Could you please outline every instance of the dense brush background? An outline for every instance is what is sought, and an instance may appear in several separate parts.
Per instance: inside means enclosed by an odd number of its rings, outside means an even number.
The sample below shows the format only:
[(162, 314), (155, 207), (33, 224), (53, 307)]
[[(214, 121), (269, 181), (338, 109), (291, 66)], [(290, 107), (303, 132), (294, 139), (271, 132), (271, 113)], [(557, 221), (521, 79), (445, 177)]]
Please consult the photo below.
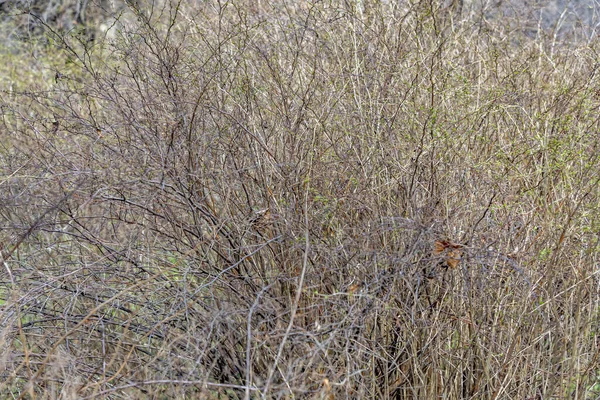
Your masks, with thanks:
[[(3, 398), (78, 399), (256, 398), (535, 399), (596, 399), (600, 394), (600, 172), (600, 62), (594, 4), (516, 2), (362, 1), (65, 1), (2, 1), (0, 64), (0, 393)], [(459, 246), (459, 263), (449, 262), (449, 250), (436, 251), (436, 240)]]

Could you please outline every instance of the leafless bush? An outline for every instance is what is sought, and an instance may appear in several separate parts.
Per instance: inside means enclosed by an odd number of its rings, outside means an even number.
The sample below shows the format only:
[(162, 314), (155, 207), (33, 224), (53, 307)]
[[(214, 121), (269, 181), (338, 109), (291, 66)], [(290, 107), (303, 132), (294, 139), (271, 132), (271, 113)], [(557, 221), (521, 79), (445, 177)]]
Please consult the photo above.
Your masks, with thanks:
[(434, 2), (186, 2), (130, 3), (107, 35), (90, 42), (45, 26), (65, 60), (44, 70), (42, 81), (5, 91), (2, 107), (1, 188), (2, 251), (0, 392), (17, 397), (68, 398), (132, 397), (137, 398), (338, 398), (591, 398), (598, 395), (598, 283), (596, 270), (598, 182), (597, 169), (598, 91), (594, 42), (565, 47), (549, 35), (533, 36), (512, 21), (484, 18), (480, 11)]

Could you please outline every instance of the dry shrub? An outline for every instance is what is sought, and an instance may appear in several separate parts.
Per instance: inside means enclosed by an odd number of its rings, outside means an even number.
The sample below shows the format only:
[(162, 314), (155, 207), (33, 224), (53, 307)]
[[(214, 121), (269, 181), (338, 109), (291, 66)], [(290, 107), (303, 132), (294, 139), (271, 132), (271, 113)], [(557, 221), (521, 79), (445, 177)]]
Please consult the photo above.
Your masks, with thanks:
[(107, 35), (92, 42), (49, 30), (64, 59), (36, 84), (8, 92), (3, 102), (1, 207), (3, 252), (0, 391), (16, 397), (67, 398), (289, 398), (592, 398), (598, 394), (598, 283), (596, 273), (598, 183), (596, 42), (561, 42), (548, 31), (532, 32), (514, 17), (501, 19), (490, 9), (425, 2), (182, 2), (131, 3)]

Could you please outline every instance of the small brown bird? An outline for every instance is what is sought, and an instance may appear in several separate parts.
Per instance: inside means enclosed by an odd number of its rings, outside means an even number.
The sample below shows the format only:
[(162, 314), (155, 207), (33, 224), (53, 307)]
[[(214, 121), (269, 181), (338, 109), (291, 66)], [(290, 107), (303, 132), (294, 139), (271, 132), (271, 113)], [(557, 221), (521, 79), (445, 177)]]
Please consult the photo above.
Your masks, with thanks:
[(268, 208), (262, 210), (254, 212), (250, 219), (250, 223), (253, 228), (259, 232), (263, 232), (269, 228), (273, 221), (273, 217), (272, 217), (270, 209)]

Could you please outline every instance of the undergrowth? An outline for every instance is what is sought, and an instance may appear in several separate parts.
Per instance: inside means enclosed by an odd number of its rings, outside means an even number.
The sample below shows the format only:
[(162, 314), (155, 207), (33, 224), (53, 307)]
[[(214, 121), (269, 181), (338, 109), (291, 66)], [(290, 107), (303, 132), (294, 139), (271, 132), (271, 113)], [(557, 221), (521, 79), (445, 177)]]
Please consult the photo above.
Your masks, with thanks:
[(44, 38), (21, 53), (6, 50), (1, 79), (0, 214), (3, 265), (0, 286), (0, 394), (16, 398), (352, 398), (594, 399), (600, 396), (598, 256), (600, 230), (598, 177), (599, 92), (597, 41), (554, 35), (551, 29), (534, 32), (515, 16), (502, 18), (493, 11), (429, 2), (139, 2), (119, 11), (111, 27), (91, 40), (76, 30), (63, 32), (45, 24)]

